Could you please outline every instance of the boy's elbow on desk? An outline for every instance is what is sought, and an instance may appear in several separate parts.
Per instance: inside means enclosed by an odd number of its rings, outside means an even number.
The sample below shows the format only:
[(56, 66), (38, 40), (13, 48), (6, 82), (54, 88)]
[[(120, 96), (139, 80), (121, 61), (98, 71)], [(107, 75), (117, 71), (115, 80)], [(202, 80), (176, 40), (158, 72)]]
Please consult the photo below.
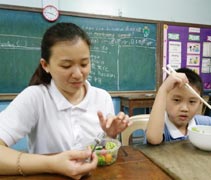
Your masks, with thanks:
[(146, 132), (146, 139), (148, 144), (157, 145), (161, 144), (163, 139), (161, 138), (150, 135), (149, 136)]

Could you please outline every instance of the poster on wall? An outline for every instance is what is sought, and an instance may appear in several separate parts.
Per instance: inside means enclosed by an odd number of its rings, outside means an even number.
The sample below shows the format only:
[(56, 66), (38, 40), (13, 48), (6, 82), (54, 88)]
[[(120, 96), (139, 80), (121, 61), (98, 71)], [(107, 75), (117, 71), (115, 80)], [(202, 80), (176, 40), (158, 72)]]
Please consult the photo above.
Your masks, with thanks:
[(186, 67), (191, 69), (198, 73), (202, 79), (205, 92), (211, 92), (211, 28), (199, 27), (194, 27), (170, 25), (165, 24), (163, 30), (164, 28), (163, 51), (163, 66), (170, 64), (175, 70), (182, 67)]

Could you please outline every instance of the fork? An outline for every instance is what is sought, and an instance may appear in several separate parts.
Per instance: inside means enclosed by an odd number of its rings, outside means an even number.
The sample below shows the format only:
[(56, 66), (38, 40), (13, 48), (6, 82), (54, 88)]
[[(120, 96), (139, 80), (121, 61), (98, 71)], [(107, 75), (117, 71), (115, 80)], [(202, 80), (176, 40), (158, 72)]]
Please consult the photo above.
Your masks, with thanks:
[(95, 144), (92, 150), (91, 155), (87, 160), (87, 162), (90, 162), (92, 159), (92, 155), (94, 151), (95, 151), (97, 146), (100, 144), (101, 144), (102, 140), (105, 136), (105, 134), (103, 133), (98, 133), (98, 135), (94, 138), (96, 139), (94, 139), (96, 143)]
[(101, 144), (102, 140), (105, 136), (105, 134), (104, 133), (100, 133), (96, 136), (98, 137), (94, 137), (96, 138), (94, 139), (96, 143), (95, 144), (94, 148), (92, 149), (92, 153), (93, 153), (98, 145)]

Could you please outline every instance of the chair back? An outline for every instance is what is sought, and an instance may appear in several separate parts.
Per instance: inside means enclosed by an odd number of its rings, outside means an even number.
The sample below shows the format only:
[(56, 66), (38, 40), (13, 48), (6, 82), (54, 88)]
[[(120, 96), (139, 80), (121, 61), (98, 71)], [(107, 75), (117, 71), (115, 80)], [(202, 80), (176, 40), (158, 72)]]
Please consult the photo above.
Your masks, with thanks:
[(130, 117), (130, 119), (133, 123), (133, 124), (125, 129), (121, 134), (121, 141), (123, 146), (129, 145), (129, 141), (130, 137), (134, 131), (135, 132), (137, 130), (141, 130), (145, 131), (147, 127), (147, 125), (149, 118), (149, 114), (143, 114), (139, 115), (135, 115)]

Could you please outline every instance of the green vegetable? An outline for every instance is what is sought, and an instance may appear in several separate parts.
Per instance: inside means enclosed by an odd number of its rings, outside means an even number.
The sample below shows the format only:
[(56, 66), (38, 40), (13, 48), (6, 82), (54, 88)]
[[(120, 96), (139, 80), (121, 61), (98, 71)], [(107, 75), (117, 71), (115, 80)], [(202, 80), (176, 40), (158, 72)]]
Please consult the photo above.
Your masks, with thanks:
[(98, 165), (100, 165), (101, 166), (106, 164), (105, 160), (105, 156), (101, 155), (98, 155)]
[[(99, 145), (97, 146), (96, 146), (95, 150), (102, 150), (103, 148), (103, 146)], [(95, 145), (92, 145), (90, 146), (93, 151)]]
[(107, 149), (105, 150), (109, 150), (112, 149), (116, 147), (116, 144), (113, 142), (106, 142), (105, 148)]
[(199, 132), (200, 133), (204, 133), (202, 134), (207, 133), (203, 130), (200, 130), (196, 128), (198, 127), (192, 127), (192, 131)]
[(196, 128), (198, 127), (192, 127), (192, 131), (199, 132), (201, 131)]
[(103, 148), (103, 146), (96, 146), (96, 150), (102, 150)]

